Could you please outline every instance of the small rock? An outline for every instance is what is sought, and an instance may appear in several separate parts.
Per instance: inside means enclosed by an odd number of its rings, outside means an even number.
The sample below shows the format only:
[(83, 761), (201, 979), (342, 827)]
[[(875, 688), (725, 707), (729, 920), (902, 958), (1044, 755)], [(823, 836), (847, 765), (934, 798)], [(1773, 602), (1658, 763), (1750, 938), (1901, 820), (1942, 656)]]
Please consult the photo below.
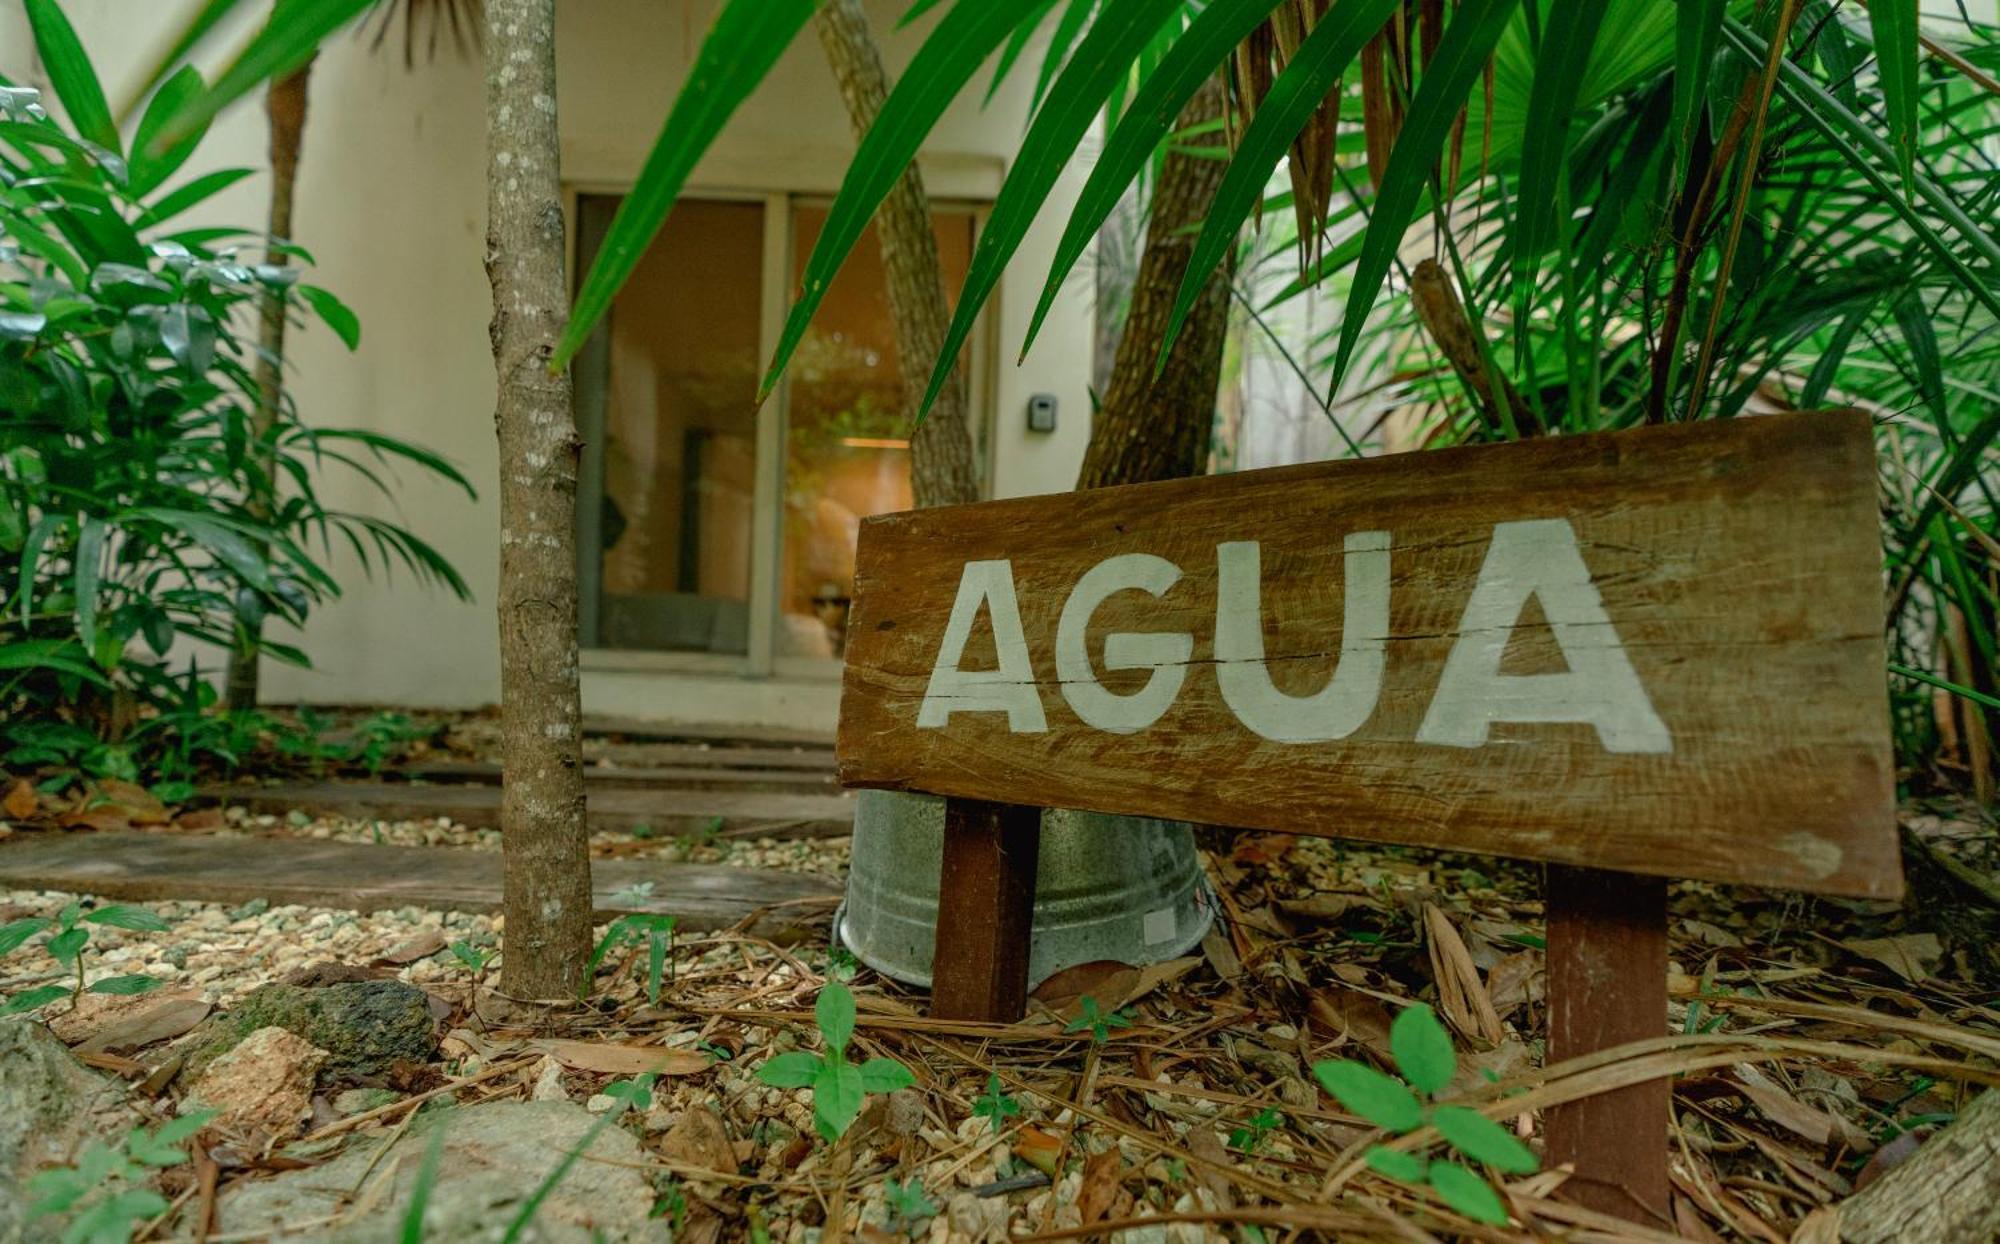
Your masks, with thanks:
[(910, 1088), (893, 1092), (888, 1098), (884, 1126), (889, 1133), (901, 1137), (910, 1137), (918, 1132), (925, 1120), (922, 1096)]
[(197, 1078), (209, 1063), (258, 1029), (278, 1026), (327, 1052), (326, 1072), (337, 1078), (383, 1075), (398, 1061), (429, 1062), (437, 1051), (436, 1029), (424, 990), (394, 979), (370, 979), (310, 987), (287, 984), (266, 985), (249, 993), (225, 1015), (210, 1018), (191, 1038), (184, 1076)]
[(270, 904), (268, 900), (260, 897), (252, 899), (238, 907), (229, 911), (228, 918), (232, 921), (242, 921), (262, 914), (269, 910)]
[(1005, 1241), (1008, 1237), (1008, 1205), (1004, 1197), (980, 1198), (969, 1193), (962, 1193), (949, 1200), (947, 1213), (952, 1239), (967, 1239), (985, 1244), (992, 1241)]
[(311, 1112), (311, 1098), (317, 1073), (328, 1058), (327, 1052), (279, 1027), (265, 1027), (252, 1032), (231, 1050), (213, 1059), (188, 1091), (188, 1105), (208, 1106), (221, 1112), (218, 1122), (229, 1130), (279, 1139), (297, 1137)]
[(606, 1094), (594, 1094), (585, 1102), (585, 1109), (592, 1114), (604, 1114), (618, 1104), (618, 1099)]
[(123, 1093), (117, 1082), (88, 1071), (45, 1028), (25, 1018), (0, 1020), (0, 1241), (21, 1239), (30, 1199), (24, 1184), (44, 1164), (71, 1161), (83, 1137), (93, 1099), (111, 1100)]
[(399, 1095), (391, 1089), (363, 1087), (345, 1090), (335, 1095), (331, 1102), (332, 1109), (338, 1116), (344, 1117), (360, 1114), (392, 1104), (399, 1099)]
[(563, 1068), (560, 1062), (550, 1056), (545, 1055), (537, 1065), (534, 1083), (531, 1093), (531, 1099), (538, 1102), (569, 1101), (569, 1095), (563, 1083)]
[[(425, 1240), (489, 1241), (565, 1155), (579, 1148), (596, 1121), (575, 1104), (504, 1101), (441, 1109), (418, 1120), (401, 1143), (417, 1154), (427, 1149), (433, 1129), (446, 1129), (443, 1150), (424, 1216)], [(419, 1177), (420, 1162), (384, 1160), (377, 1145), (357, 1144), (315, 1167), (236, 1183), (219, 1199), (218, 1212), (222, 1234), (259, 1238), (281, 1237), (292, 1244), (373, 1244), (398, 1237)], [(644, 1155), (634, 1138), (620, 1127), (604, 1128), (538, 1209), (531, 1236), (541, 1244), (590, 1244), (591, 1240), (648, 1241), (661, 1239), (659, 1224), (647, 1218), (655, 1198), (642, 1167)], [(372, 1175), (388, 1181), (367, 1209), (357, 1213), (350, 1191)]]

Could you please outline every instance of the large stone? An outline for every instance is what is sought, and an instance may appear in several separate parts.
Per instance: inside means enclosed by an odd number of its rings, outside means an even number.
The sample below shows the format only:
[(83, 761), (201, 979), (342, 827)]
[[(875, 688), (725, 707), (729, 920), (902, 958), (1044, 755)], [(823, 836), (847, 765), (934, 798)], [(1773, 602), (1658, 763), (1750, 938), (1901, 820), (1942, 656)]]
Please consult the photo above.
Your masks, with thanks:
[(228, 1052), (212, 1060), (188, 1091), (189, 1105), (210, 1107), (219, 1111), (218, 1124), (230, 1131), (269, 1139), (286, 1140), (297, 1137), (311, 1113), (311, 1101), (318, 1070), (327, 1058), (326, 1052), (282, 1028), (268, 1027), (256, 1030)]
[(122, 1086), (81, 1066), (44, 1027), (25, 1018), (0, 1020), (0, 1244), (56, 1239), (58, 1225), (46, 1219), (30, 1228), (26, 1182), (42, 1166), (72, 1161), (93, 1130), (92, 1120), (124, 1099)]
[(227, 1013), (207, 1020), (189, 1039), (183, 1083), (198, 1079), (209, 1063), (261, 1028), (281, 1028), (328, 1053), (323, 1072), (336, 1081), (384, 1074), (398, 1061), (429, 1062), (437, 1053), (437, 1033), (426, 993), (417, 987), (392, 979), (344, 982), (315, 988), (273, 983), (252, 991)]
[[(397, 1237), (434, 1131), (444, 1129), (444, 1147), (424, 1218), (424, 1239), (460, 1242), (498, 1241), (533, 1191), (565, 1155), (578, 1149), (597, 1120), (572, 1102), (507, 1102), (441, 1109), (417, 1120), (386, 1156), (373, 1144), (357, 1144), (328, 1163), (237, 1186), (219, 1201), (220, 1230), (225, 1236), (279, 1234), (294, 1244), (374, 1244)], [(604, 1128), (543, 1203), (522, 1240), (557, 1244), (660, 1239), (659, 1223), (647, 1220), (655, 1197), (640, 1165), (645, 1157), (633, 1137), (615, 1124)]]

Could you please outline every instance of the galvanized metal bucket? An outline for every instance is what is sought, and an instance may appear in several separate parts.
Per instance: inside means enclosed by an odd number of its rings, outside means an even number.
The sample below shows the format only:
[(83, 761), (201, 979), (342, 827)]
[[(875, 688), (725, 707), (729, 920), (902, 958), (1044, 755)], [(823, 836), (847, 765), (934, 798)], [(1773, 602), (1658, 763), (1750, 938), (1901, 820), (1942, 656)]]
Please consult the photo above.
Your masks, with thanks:
[[(1067, 967), (1104, 959), (1140, 965), (1176, 958), (1199, 944), (1210, 926), (1216, 901), (1199, 864), (1190, 826), (1182, 822), (1051, 809), (1043, 813), (1030, 967), (1030, 988)], [(930, 796), (864, 789), (857, 797), (852, 859), (845, 900), (834, 921), (835, 939), (869, 967), (912, 986), (930, 986), (943, 840), (943, 799)]]

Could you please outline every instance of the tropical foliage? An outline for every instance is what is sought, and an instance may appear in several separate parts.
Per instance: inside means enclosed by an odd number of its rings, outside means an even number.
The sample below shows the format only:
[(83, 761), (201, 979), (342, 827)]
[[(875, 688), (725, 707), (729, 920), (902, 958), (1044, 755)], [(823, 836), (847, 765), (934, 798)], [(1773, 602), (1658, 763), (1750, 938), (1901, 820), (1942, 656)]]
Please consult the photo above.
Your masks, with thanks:
[[(398, 565), (462, 595), (466, 587), (450, 564), (413, 532), (371, 514), (330, 508), (318, 498), (324, 471), (349, 470), (387, 493), (397, 462), (471, 489), (445, 460), (406, 442), (369, 431), (309, 427), (286, 394), (267, 429), (258, 424), (254, 350), (237, 335), (265, 299), (279, 299), (291, 315), (324, 323), (352, 349), (361, 332), (357, 317), (326, 289), (298, 281), (299, 267), (249, 263), (238, 251), (267, 240), (239, 229), (185, 226), (183, 216), (250, 171), (223, 169), (176, 181), (203, 134), (199, 125), (166, 139), (169, 120), (206, 91), (199, 74), (184, 68), (158, 87), (139, 118), (128, 149), (89, 61), (55, 0), (28, 0), (37, 46), (72, 128), (57, 125), (31, 89), (0, 84), (0, 603), (0, 717), (27, 706), (61, 711), (103, 735), (130, 731), (142, 706), (181, 710), (199, 701), (191, 641), (225, 648), (238, 640), (239, 618), (266, 616), (299, 626), (314, 605), (339, 593), (325, 562), (337, 544), (352, 550), (366, 570)], [(266, 640), (265, 653), (304, 664), (297, 648)]]
[[(1066, 276), (1124, 194), (1158, 159), (1181, 105), (1217, 72), (1232, 84), (1232, 161), (1183, 279), (1183, 315), (1216, 265), (1262, 220), (1269, 252), (1298, 258), (1290, 295), (1312, 288), (1345, 304), (1335, 331), (1301, 366), (1332, 398), (1356, 372), (1393, 375), (1399, 418), (1417, 420), (1416, 444), (1499, 439), (1835, 403), (1866, 406), (1882, 424), (1892, 640), (1908, 741), (1919, 751), (1932, 733), (1932, 683), (1961, 692), (1965, 728), (1996, 702), (1994, 441), (2000, 430), (2000, 241), (1994, 237), (2000, 34), (1954, 14), (1919, 24), (1916, 0), (1458, 0), (918, 0), (904, 19), (928, 28), (854, 159), (812, 256), (766, 383), (775, 382), (867, 219), (950, 105), (990, 60), (1010, 72), (1045, 31), (1032, 120), (980, 240), (935, 384), (1093, 123), (1106, 135), (1042, 285), (1026, 348)], [(814, 0), (727, 0), (579, 294), (563, 357), (580, 347), (663, 222), (698, 159), (813, 14)], [(323, 0), (275, 21), (183, 116), (194, 124), (364, 6), (357, 0)], [(210, 0), (204, 21), (236, 0)]]

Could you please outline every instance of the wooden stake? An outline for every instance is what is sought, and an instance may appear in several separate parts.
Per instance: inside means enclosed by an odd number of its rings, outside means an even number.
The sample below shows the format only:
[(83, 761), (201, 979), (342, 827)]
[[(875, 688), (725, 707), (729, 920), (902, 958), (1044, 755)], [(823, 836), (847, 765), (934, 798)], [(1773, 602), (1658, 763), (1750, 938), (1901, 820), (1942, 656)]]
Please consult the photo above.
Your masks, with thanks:
[[(1586, 868), (1549, 866), (1546, 887), (1547, 937), (1548, 1061), (1552, 1063), (1627, 1042), (1665, 1035), (1667, 962), (1665, 880), (1658, 878)], [(1549, 1165), (1573, 1164), (1576, 1174), (1561, 1190), (1565, 1200), (1658, 1228), (1670, 1227), (1667, 1166), (1671, 1102), (1671, 1082), (1661, 1078), (1551, 1108), (1545, 1124)]]
[(953, 798), (946, 800), (944, 844), (933, 968), (932, 1018), (1004, 1023), (1018, 1021), (1025, 1013), (1039, 843), (1041, 810), (1035, 807)]

